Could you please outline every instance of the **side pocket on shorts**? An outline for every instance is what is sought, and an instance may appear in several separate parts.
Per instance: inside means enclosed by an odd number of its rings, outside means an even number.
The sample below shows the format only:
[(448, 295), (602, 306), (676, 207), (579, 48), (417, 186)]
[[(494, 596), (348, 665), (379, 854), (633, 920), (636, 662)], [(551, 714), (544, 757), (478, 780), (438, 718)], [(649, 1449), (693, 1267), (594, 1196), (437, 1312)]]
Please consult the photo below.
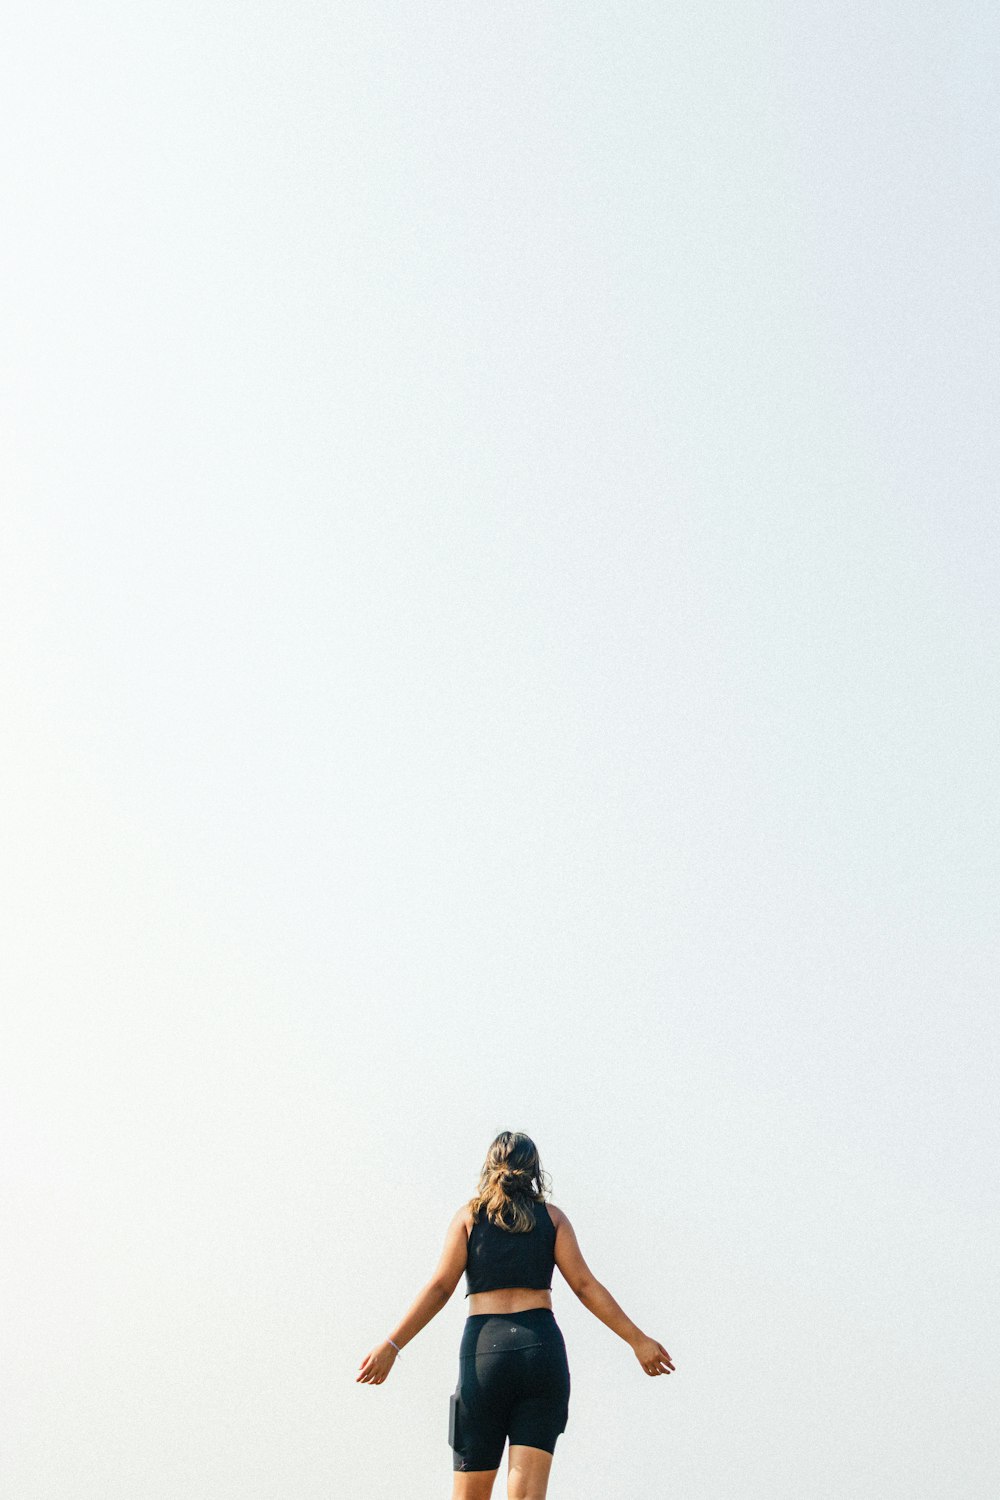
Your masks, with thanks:
[(459, 1447), (461, 1441), (459, 1415), (459, 1396), (457, 1392), (450, 1396), (449, 1417), (449, 1444), (454, 1450)]

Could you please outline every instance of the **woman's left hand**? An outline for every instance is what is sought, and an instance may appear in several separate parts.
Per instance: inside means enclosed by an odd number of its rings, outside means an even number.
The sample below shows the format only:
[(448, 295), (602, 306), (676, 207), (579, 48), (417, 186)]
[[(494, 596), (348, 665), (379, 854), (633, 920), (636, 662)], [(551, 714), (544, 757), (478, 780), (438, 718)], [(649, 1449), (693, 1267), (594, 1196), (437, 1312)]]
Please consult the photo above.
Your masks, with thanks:
[(355, 1382), (379, 1384), (386, 1379), (396, 1360), (397, 1352), (387, 1340), (374, 1348), (363, 1360)]

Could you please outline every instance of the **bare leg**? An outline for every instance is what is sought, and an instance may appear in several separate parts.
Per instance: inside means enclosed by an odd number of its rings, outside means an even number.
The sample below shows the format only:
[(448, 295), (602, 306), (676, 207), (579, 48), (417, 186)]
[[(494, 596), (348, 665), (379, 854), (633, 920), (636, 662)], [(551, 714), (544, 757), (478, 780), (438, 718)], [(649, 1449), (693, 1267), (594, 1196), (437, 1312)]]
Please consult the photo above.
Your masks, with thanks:
[(498, 1469), (480, 1471), (454, 1472), (454, 1478), (452, 1500), (490, 1500), (493, 1485)]
[(508, 1480), (508, 1500), (544, 1500), (546, 1493), (553, 1455), (545, 1450), (524, 1445), (511, 1445), (509, 1449)]

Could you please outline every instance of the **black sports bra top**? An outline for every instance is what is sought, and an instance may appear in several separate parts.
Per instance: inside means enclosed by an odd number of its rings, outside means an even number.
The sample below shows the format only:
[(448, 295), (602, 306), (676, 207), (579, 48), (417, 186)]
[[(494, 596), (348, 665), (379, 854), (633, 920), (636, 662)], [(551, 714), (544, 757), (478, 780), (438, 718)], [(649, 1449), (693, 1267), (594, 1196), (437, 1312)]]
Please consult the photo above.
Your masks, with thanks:
[(556, 1231), (545, 1203), (535, 1203), (535, 1224), (529, 1232), (514, 1232), (490, 1221), (484, 1211), (474, 1223), (469, 1235), (466, 1274), (467, 1290), (465, 1295), (514, 1287), (547, 1290), (551, 1289)]

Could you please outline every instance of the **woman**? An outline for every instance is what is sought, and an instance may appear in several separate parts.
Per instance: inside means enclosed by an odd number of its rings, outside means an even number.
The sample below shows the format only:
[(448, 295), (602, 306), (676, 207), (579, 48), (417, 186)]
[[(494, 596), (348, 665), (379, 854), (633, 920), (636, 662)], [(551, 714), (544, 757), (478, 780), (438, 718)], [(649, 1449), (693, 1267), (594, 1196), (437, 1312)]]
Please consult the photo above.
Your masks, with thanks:
[(567, 1215), (545, 1201), (545, 1179), (534, 1143), (524, 1133), (502, 1132), (490, 1145), (476, 1195), (453, 1216), (438, 1269), (391, 1335), (366, 1355), (356, 1380), (376, 1385), (384, 1382), (400, 1352), (449, 1300), (462, 1274), (466, 1274), (470, 1310), (461, 1342), (458, 1385), (451, 1401), (449, 1440), (454, 1452), (454, 1500), (489, 1500), (505, 1443), (509, 1437), (508, 1500), (544, 1500), (557, 1437), (566, 1428), (570, 1380), (563, 1337), (552, 1313), (551, 1277), (554, 1264), (586, 1308), (626, 1341), (649, 1376), (672, 1372), (674, 1366), (666, 1349), (634, 1324), (586, 1266)]

